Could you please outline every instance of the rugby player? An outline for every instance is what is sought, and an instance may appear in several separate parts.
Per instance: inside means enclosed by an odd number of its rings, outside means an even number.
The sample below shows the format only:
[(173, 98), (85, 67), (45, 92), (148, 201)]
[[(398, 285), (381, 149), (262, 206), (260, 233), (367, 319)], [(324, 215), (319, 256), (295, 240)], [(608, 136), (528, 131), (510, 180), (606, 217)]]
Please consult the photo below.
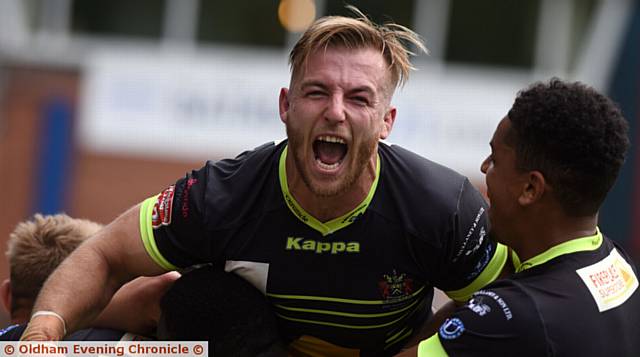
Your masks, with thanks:
[(401, 355), (406, 356), (603, 356), (640, 356), (640, 297), (637, 274), (634, 264), (629, 257), (615, 242), (604, 236), (597, 227), (598, 209), (615, 180), (624, 161), (629, 142), (627, 135), (628, 126), (619, 109), (606, 97), (581, 83), (567, 83), (553, 78), (549, 83), (538, 83), (519, 93), (508, 115), (500, 121), (491, 141), (491, 154), (482, 164), (491, 203), (489, 216), (493, 231), (497, 239), (513, 248), (516, 273), (507, 279), (497, 281), (477, 292), (465, 306), (458, 309), (440, 328), (438, 333)]
[[(23, 332), (30, 317), (35, 300), (43, 284), (55, 268), (74, 250), (90, 236), (102, 228), (102, 225), (88, 220), (72, 218), (64, 214), (46, 215), (35, 214), (32, 219), (19, 223), (9, 236), (7, 255), (9, 263), (10, 278), (4, 280), (0, 286), (0, 299), (5, 310), (9, 313), (12, 325), (0, 330), (0, 340), (18, 340)], [(120, 326), (130, 328), (140, 332), (150, 332), (155, 328), (159, 314), (159, 306), (157, 302), (164, 292), (177, 277), (173, 273), (155, 278), (141, 278), (126, 285), (94, 325), (114, 325), (109, 319), (118, 318), (123, 314), (122, 309), (135, 310), (139, 317), (131, 321), (138, 324), (135, 328), (130, 324), (119, 324)], [(132, 334), (104, 328), (89, 328), (72, 333), (67, 339), (74, 340), (113, 340), (138, 338)], [(157, 304), (150, 304), (155, 300)]]
[[(389, 355), (398, 351), (430, 316), (434, 285), (456, 300), (465, 301), (471, 293), (495, 279), (507, 258), (506, 247), (489, 240), (485, 200), (465, 177), (400, 147), (380, 142), (391, 134), (397, 110), (391, 103), (394, 92), (409, 76), (411, 53), (403, 44), (426, 50), (416, 33), (398, 24), (376, 25), (354, 8), (357, 18), (334, 16), (319, 18), (302, 36), (290, 53), (291, 75), (289, 88), (281, 88), (279, 98), (280, 119), (285, 125), (288, 139), (279, 143), (268, 143), (231, 159), (208, 163), (156, 195), (129, 210), (84, 245), (49, 279), (36, 305), (38, 310), (52, 311), (63, 317), (70, 331), (80, 328), (93, 318), (121, 284), (138, 275), (151, 275), (204, 262), (241, 275), (267, 296), (276, 313), (283, 338), (292, 354), (321, 355)], [(60, 319), (40, 314), (31, 320), (25, 339), (60, 339), (65, 326)]]

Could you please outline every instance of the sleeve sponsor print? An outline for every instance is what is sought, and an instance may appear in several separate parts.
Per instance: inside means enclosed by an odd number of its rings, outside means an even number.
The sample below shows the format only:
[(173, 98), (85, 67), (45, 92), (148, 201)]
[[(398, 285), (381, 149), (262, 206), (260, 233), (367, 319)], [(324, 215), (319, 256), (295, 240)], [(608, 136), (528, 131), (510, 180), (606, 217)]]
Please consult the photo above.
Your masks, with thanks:
[(171, 220), (173, 203), (175, 190), (175, 185), (171, 185), (159, 194), (153, 208), (152, 215), (152, 225), (153, 229), (154, 229), (171, 224)]

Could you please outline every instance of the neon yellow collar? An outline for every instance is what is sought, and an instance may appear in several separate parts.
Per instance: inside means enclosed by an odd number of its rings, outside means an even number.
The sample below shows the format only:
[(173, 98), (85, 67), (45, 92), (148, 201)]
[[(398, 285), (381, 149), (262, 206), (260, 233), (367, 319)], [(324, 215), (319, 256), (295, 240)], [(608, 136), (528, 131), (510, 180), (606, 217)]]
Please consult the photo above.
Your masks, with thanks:
[(281, 189), (284, 199), (292, 213), (300, 220), (312, 228), (318, 231), (325, 236), (347, 226), (356, 220), (368, 207), (372, 199), (378, 183), (380, 175), (380, 159), (379, 155), (377, 156), (376, 169), (376, 177), (371, 186), (369, 193), (361, 203), (353, 210), (340, 217), (334, 219), (330, 221), (323, 223), (318, 220), (305, 211), (297, 202), (291, 194), (288, 188), (286, 169), (286, 160), (288, 149), (288, 144), (283, 150), (280, 156), (279, 167), (279, 176)]
[(552, 247), (545, 251), (521, 263), (516, 253), (512, 250), (512, 260), (517, 273), (538, 265), (542, 264), (558, 256), (583, 251), (592, 251), (598, 249), (601, 245), (603, 241), (602, 235), (598, 227), (596, 227), (596, 234), (571, 240)]

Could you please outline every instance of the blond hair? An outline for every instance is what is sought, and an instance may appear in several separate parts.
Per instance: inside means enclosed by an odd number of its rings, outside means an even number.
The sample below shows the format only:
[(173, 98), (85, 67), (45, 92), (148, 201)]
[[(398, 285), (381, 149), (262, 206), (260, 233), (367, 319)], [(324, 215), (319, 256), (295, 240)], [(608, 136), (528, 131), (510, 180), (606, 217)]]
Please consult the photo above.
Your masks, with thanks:
[(75, 219), (63, 214), (43, 216), (37, 213), (32, 220), (19, 223), (9, 237), (7, 255), (9, 261), (12, 299), (12, 312), (19, 308), (31, 308), (43, 284), (48, 277), (68, 255), (90, 236), (102, 228), (101, 224), (82, 219)]
[(350, 49), (372, 48), (380, 51), (389, 66), (393, 87), (403, 85), (408, 78), (410, 71), (414, 69), (409, 57), (416, 54), (402, 44), (414, 45), (419, 51), (428, 52), (420, 36), (406, 27), (393, 23), (386, 23), (382, 25), (378, 25), (373, 22), (354, 6), (346, 6), (357, 16), (353, 18), (340, 16), (329, 16), (318, 19), (307, 29), (291, 51), (289, 61), (293, 78), (305, 64), (310, 54), (319, 49), (325, 50), (330, 47), (344, 47)]

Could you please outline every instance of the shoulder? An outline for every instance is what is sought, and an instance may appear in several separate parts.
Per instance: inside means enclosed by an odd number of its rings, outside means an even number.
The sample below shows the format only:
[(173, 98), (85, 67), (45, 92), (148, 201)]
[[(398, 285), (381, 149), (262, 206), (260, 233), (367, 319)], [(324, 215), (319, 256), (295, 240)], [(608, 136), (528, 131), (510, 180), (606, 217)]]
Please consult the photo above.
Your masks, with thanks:
[(549, 353), (548, 340), (545, 326), (536, 306), (535, 300), (517, 282), (510, 280), (504, 280), (491, 284), (490, 288), (480, 290), (463, 306), (457, 309), (455, 313), (440, 328), (438, 334), (447, 353), (454, 354), (458, 350), (474, 351), (473, 355), (520, 355), (543, 356)]
[(387, 212), (393, 208), (399, 218), (419, 236), (440, 236), (453, 229), (455, 217), (461, 210), (468, 210), (473, 219), (481, 209), (484, 213), (486, 203), (479, 192), (472, 185), (467, 178), (454, 170), (432, 161), (399, 146), (380, 143), (379, 150), (382, 163), (380, 190), (386, 201), (385, 206), (391, 205)]
[(386, 167), (385, 175), (388, 175), (401, 183), (407, 184), (411, 187), (429, 192), (436, 195), (449, 195), (454, 197), (458, 195), (461, 187), (466, 179), (466, 177), (452, 169), (430, 160), (406, 149), (398, 145), (393, 145), (381, 142), (379, 152), (383, 163)]
[(277, 162), (278, 155), (286, 144), (283, 142), (277, 145), (273, 142), (269, 142), (250, 150), (243, 152), (234, 158), (224, 159), (217, 161), (208, 161), (205, 166), (208, 175), (212, 178), (222, 178), (229, 177), (241, 171), (243, 175), (250, 174), (264, 174), (264, 170), (265, 166), (269, 166)]

